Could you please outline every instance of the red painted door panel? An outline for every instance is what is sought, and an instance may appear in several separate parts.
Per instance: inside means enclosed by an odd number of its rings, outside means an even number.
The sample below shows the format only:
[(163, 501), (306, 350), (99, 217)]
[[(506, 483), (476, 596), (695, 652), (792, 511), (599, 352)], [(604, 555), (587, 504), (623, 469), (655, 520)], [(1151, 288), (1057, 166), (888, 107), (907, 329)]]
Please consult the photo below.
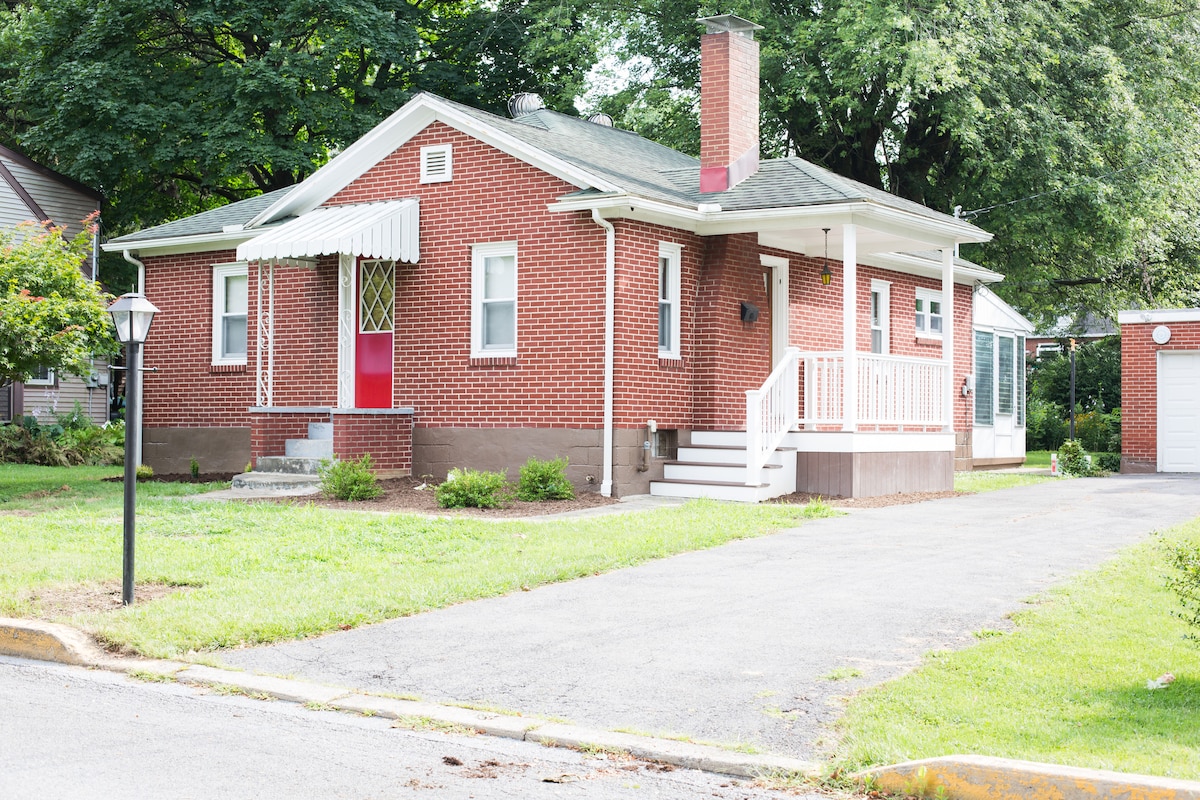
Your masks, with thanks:
[(394, 262), (360, 261), (358, 287), (359, 296), (355, 353), (355, 405), (360, 408), (388, 408), (392, 406), (393, 383), (394, 329)]

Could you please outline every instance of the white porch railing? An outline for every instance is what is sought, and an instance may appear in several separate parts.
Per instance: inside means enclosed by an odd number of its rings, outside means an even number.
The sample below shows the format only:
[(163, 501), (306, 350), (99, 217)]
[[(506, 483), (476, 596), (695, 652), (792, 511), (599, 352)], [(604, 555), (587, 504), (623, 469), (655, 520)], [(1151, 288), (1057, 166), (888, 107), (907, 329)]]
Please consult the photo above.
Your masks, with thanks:
[(767, 460), (789, 431), (797, 424), (799, 414), (798, 391), (800, 351), (795, 348), (787, 348), (784, 356), (759, 390), (746, 390), (747, 472), (746, 485), (759, 486), (761, 472)]
[[(944, 362), (938, 360), (864, 353), (857, 353), (856, 419), (859, 425), (884, 426), (943, 426), (947, 424), (944, 390), (947, 372)], [(845, 420), (843, 353), (806, 353), (802, 355), (804, 394), (804, 410), (799, 419), (800, 424), (811, 427), (843, 424)]]

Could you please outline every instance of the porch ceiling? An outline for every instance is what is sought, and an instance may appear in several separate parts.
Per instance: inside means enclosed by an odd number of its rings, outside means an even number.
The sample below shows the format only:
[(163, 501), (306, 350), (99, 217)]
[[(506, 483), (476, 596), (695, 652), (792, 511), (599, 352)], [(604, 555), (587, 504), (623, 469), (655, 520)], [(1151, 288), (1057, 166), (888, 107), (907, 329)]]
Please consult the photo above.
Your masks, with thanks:
[[(905, 236), (894, 231), (858, 224), (855, 233), (857, 250), (860, 255), (925, 250), (937, 247), (927, 239)], [(762, 231), (757, 235), (761, 245), (804, 254), (811, 257), (823, 257), (825, 250), (825, 239), (823, 230), (819, 227)], [(830, 259), (840, 259), (843, 247), (843, 230), (841, 224), (830, 226), (828, 241)]]
[(388, 259), (413, 263), (419, 259), (419, 208), (417, 199), (402, 200), (353, 205), (320, 207), (305, 213), (238, 246), (237, 259), (247, 261), (278, 259), (305, 258), (342, 253), (357, 256)]

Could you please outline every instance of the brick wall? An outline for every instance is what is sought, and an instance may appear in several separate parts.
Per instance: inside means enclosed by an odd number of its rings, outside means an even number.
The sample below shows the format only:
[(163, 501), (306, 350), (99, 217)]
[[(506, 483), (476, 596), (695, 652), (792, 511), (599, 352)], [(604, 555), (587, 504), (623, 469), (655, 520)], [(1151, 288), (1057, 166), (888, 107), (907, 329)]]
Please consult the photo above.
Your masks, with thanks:
[(358, 459), (367, 454), (371, 454), (374, 470), (388, 474), (412, 474), (412, 441), (413, 417), (409, 414), (347, 413), (341, 411), (333, 413), (333, 451), (338, 458), (344, 460)]
[(1200, 322), (1184, 322), (1172, 321), (1167, 324), (1171, 331), (1171, 340), (1163, 346), (1153, 342), (1152, 332), (1160, 323), (1121, 323), (1122, 403), (1122, 472), (1152, 472), (1157, 470), (1158, 449), (1157, 434), (1157, 353), (1161, 351), (1184, 350), (1200, 350)]
[(308, 437), (308, 423), (330, 423), (330, 416), (328, 412), (283, 413), (276, 411), (257, 411), (249, 414), (251, 431), (251, 457), (256, 463), (258, 458), (266, 456), (285, 456), (285, 443), (287, 439), (303, 439)]

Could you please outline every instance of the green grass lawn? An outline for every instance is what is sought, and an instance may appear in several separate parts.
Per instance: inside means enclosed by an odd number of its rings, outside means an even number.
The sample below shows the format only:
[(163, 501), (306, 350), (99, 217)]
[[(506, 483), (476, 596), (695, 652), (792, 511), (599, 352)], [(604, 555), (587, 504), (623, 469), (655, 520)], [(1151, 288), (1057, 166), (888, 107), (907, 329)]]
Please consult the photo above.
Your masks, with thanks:
[[(1168, 570), (1161, 542), (1154, 540), (1128, 550), (1107, 564), (1032, 602), (1028, 609), (1012, 617), (1017, 627), (1012, 633), (982, 632), (979, 643), (963, 651), (929, 654), (921, 670), (852, 699), (840, 727), (843, 736), (840, 757), (846, 769), (952, 754), (969, 753), (1200, 780), (1200, 646), (1184, 641), (1185, 625), (1171, 613), (1180, 608), (1176, 596), (1164, 587), (1163, 576)], [(1200, 542), (1200, 519), (1167, 534), (1166, 541), (1181, 537)], [(1170, 671), (1178, 680), (1166, 689), (1147, 690), (1146, 681)]]
[[(180, 657), (192, 652), (302, 637), (615, 569), (685, 551), (696, 550), (797, 525), (807, 517), (832, 513), (827, 506), (752, 505), (699, 502), (642, 513), (545, 522), (497, 521), (468, 518), (443, 519), (328, 510), (306, 505), (191, 502), (171, 496), (202, 490), (193, 485), (143, 483), (138, 488), (137, 580), (191, 587), (161, 599), (113, 612), (82, 614), (64, 620), (124, 648), (154, 657)], [(122, 484), (100, 481), (120, 469), (57, 469), (0, 464), (0, 616), (33, 616), (40, 612), (31, 596), (40, 589), (119, 581), (121, 572)]]
[(983, 470), (968, 472), (956, 472), (954, 478), (954, 490), (978, 493), (1041, 483), (1054, 480), (1062, 480), (1066, 478), (1056, 478), (1046, 475), (1019, 473), (1005, 473)]
[(1027, 451), (1024, 466), (1026, 467), (1050, 469), (1051, 464), (1051, 451)]

